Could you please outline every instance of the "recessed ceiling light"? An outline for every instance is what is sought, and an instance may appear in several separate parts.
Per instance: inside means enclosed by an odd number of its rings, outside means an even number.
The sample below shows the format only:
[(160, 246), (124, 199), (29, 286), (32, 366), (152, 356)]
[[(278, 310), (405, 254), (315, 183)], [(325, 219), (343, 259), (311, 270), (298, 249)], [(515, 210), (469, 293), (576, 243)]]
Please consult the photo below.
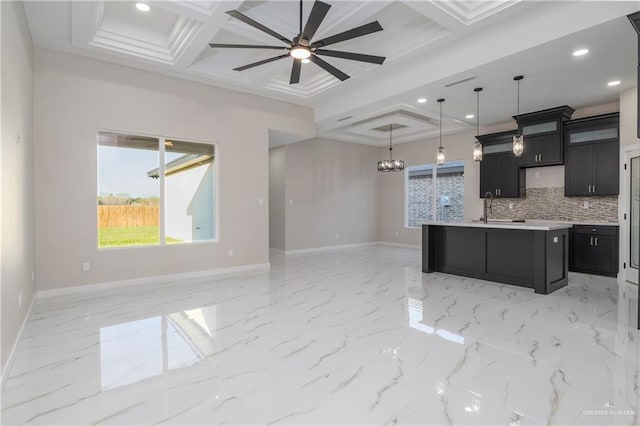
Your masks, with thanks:
[(421, 98), (417, 99), (417, 102), (420, 103), (426, 103), (427, 101), (427, 99), (425, 98)]
[(301, 62), (304, 64), (306, 64), (310, 62), (310, 59), (306, 58), (302, 59), (301, 58)]
[(585, 55), (589, 52), (589, 50), (585, 48), (581, 49), (579, 49), (574, 51), (573, 54), (573, 56), (577, 57)]
[(150, 6), (145, 3), (139, 2), (140, 3), (136, 3), (136, 8), (141, 11), (144, 12), (149, 12), (150, 10)]
[(611, 81), (606, 84), (611, 87), (620, 85), (621, 83), (621, 81), (617, 80), (613, 80), (615, 81)]
[(467, 119), (471, 119), (475, 117), (474, 114), (469, 114), (464, 117)]

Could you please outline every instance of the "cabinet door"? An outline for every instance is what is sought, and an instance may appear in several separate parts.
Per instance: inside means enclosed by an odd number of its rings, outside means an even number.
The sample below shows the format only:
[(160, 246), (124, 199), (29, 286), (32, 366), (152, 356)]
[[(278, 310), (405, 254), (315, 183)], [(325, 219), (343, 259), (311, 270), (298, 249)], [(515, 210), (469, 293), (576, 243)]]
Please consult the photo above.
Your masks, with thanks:
[(504, 155), (485, 155), (483, 159), (480, 163), (480, 198), (484, 198), (486, 192), (490, 192), (496, 197), (496, 189), (498, 189), (500, 184), (500, 158)]
[(592, 270), (593, 266), (592, 262), (593, 258), (592, 251), (593, 253), (593, 247), (591, 243), (593, 236), (588, 234), (582, 234), (574, 233), (572, 244), (572, 248), (571, 269), (580, 270)]
[(593, 184), (595, 187), (592, 195), (618, 195), (619, 191), (619, 144), (615, 143), (598, 143), (593, 146), (594, 154), (594, 173)]
[(565, 195), (570, 196), (587, 196), (591, 195), (590, 188), (592, 184), (593, 154), (591, 145), (569, 147), (567, 150), (567, 160), (565, 168)]
[(598, 234), (594, 243), (593, 251), (594, 255), (593, 258), (593, 264), (591, 268), (594, 272), (609, 275), (616, 275), (618, 270), (618, 260), (616, 255), (618, 251), (617, 239), (615, 236)]
[(540, 136), (539, 148), (540, 154), (538, 165), (546, 165), (563, 164), (563, 147), (560, 133), (556, 133), (542, 136)]
[(524, 149), (523, 153), (521, 157), (521, 163), (520, 163), (522, 167), (530, 167), (537, 166), (538, 162), (537, 160), (540, 153), (540, 143), (542, 139), (542, 136), (535, 136), (524, 136)]
[(500, 155), (500, 192), (498, 196), (504, 198), (517, 198), (520, 196), (519, 191), (519, 168), (520, 162), (518, 158), (511, 154)]

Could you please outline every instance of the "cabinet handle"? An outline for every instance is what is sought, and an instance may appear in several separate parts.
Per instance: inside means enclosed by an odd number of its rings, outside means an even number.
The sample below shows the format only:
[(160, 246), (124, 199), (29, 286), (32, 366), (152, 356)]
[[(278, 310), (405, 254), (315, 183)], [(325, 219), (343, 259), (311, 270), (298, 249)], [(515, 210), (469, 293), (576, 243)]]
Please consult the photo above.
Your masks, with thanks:
[(593, 185), (592, 188), (592, 192), (595, 193), (596, 191), (596, 185)]
[(594, 244), (594, 237), (590, 237), (590, 245), (593, 246)]
[(595, 246), (598, 246), (598, 239), (599, 238), (595, 237)]
[(542, 156), (543, 155), (539, 154), (539, 161), (542, 162)]
[(591, 185), (589, 185), (588, 188), (588, 192), (591, 193)]

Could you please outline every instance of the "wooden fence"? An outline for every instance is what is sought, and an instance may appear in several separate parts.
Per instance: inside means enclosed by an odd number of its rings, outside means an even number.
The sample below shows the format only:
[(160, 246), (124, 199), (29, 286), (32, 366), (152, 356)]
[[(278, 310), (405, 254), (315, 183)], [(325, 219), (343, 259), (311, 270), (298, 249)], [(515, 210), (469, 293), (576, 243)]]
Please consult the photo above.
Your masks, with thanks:
[(99, 228), (130, 227), (136, 227), (159, 226), (159, 206), (141, 205), (100, 205), (98, 208), (98, 220)]

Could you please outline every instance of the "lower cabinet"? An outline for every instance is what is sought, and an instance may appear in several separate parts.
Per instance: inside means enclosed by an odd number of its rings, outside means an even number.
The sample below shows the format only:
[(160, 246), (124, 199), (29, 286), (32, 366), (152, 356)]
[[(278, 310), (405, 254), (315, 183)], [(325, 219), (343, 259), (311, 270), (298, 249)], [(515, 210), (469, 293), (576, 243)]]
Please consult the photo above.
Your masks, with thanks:
[(598, 275), (602, 275), (616, 277), (618, 272), (618, 226), (597, 226), (575, 225), (570, 233), (570, 255), (569, 270), (573, 272), (580, 272)]

